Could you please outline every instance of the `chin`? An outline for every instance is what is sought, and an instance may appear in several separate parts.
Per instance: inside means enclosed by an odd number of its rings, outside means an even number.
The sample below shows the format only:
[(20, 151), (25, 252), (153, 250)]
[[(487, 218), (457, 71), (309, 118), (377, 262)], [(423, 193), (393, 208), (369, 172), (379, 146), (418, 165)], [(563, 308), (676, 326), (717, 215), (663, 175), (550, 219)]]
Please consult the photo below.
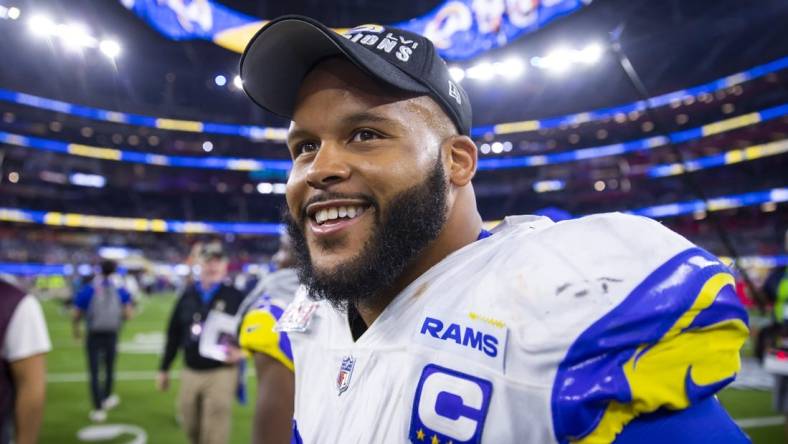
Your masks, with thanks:
[(312, 258), (311, 260), (313, 269), (319, 274), (325, 275), (333, 273), (343, 265), (349, 262), (351, 256), (331, 254), (323, 253), (319, 259)]

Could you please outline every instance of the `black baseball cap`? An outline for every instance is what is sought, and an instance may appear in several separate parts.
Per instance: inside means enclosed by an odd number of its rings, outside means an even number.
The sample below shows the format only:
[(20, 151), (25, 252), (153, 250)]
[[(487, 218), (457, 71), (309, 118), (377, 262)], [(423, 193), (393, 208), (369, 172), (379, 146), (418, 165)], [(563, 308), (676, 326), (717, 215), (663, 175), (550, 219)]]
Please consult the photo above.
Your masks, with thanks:
[(241, 76), (245, 92), (256, 104), (275, 114), (292, 119), (297, 94), (303, 80), (309, 71), (322, 60), (334, 56), (343, 56), (372, 77), (403, 91), (428, 95), (439, 104), (455, 124), (461, 134), (470, 135), (471, 121), (471, 106), (466, 91), (451, 78), (447, 65), (440, 57), (431, 41), (423, 36), (404, 30), (373, 24), (358, 26), (340, 34), (311, 18), (297, 15), (286, 15), (270, 21), (256, 33), (247, 46), (241, 59)]
[(217, 258), (226, 258), (227, 254), (221, 242), (214, 242), (203, 243), (198, 250), (198, 256), (203, 260), (207, 260)]

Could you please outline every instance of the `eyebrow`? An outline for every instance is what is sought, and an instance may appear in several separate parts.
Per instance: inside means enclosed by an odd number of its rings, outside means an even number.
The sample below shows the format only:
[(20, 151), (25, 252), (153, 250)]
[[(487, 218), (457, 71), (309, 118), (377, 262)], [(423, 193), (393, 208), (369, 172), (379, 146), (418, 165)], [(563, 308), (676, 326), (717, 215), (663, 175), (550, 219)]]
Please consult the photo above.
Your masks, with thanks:
[(299, 128), (294, 128), (288, 132), (286, 143), (289, 148), (293, 141), (313, 137), (313, 134), (309, 131), (305, 129)]
[(393, 124), (399, 127), (401, 126), (400, 123), (393, 119), (369, 112), (359, 112), (361, 113), (356, 113), (342, 119), (342, 123), (349, 126), (354, 126), (366, 123), (374, 123)]
[[(382, 116), (378, 114), (366, 111), (355, 113), (341, 119), (340, 123), (344, 126), (356, 126), (373, 123), (393, 125), (399, 129), (403, 128), (402, 124), (397, 121), (397, 120)], [(287, 141), (288, 145), (295, 140), (314, 137), (314, 133), (306, 129), (296, 127), (288, 133)]]

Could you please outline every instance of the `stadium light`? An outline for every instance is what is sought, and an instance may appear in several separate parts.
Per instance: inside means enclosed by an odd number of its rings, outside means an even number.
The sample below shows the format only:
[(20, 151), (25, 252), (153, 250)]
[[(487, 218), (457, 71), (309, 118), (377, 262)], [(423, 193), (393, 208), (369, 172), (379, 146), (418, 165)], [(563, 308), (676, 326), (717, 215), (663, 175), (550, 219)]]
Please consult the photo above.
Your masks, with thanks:
[(98, 188), (103, 188), (106, 184), (106, 178), (100, 175), (79, 173), (75, 173), (70, 176), (69, 180), (73, 185), (89, 187)]
[(495, 74), (495, 70), (492, 64), (486, 62), (482, 62), (467, 69), (465, 73), (466, 77), (482, 81), (487, 81), (493, 78)]
[(214, 81), (216, 85), (221, 87), (226, 85), (227, 81), (226, 77), (225, 76), (220, 74), (215, 76)]
[(15, 20), (19, 18), (21, 14), (20, 8), (14, 7), (6, 7), (0, 4), (0, 19), (6, 19)]
[(549, 52), (546, 56), (540, 59), (541, 65), (540, 67), (544, 67), (550, 71), (557, 73), (562, 73), (568, 70), (574, 57), (572, 51), (565, 48), (560, 48)]
[(533, 183), (532, 187), (535, 192), (540, 193), (555, 191), (561, 190), (565, 188), (565, 182), (560, 180), (544, 180), (542, 181), (538, 181)]
[(56, 29), (61, 40), (66, 47), (74, 50), (81, 49), (85, 47), (94, 47), (96, 44), (96, 39), (90, 35), (84, 25), (80, 24), (73, 24), (69, 25), (59, 25)]
[(581, 63), (588, 64), (592, 64), (598, 62), (602, 55), (602, 46), (597, 43), (591, 43), (581, 50), (576, 52), (575, 56), (577, 61)]
[(505, 78), (509, 79), (513, 79), (519, 77), (523, 73), (525, 69), (525, 65), (520, 59), (516, 58), (510, 58), (501, 62), (496, 62), (494, 65), (497, 74)]
[(284, 183), (277, 183), (273, 184), (273, 192), (276, 194), (285, 194), (286, 192), (286, 184)]
[(121, 49), (120, 45), (117, 41), (111, 40), (102, 40), (99, 45), (100, 51), (110, 58), (113, 59), (117, 58), (121, 54)]
[(31, 32), (40, 37), (53, 37), (59, 39), (64, 47), (70, 50), (78, 51), (84, 48), (91, 48), (100, 50), (104, 55), (113, 60), (121, 54), (122, 49), (120, 43), (112, 39), (108, 39), (100, 40), (92, 35), (90, 33), (85, 25), (80, 23), (64, 24), (57, 24), (48, 17), (44, 15), (39, 14), (31, 17), (28, 22), (28, 26)]
[(243, 82), (240, 76), (238, 75), (236, 75), (233, 79), (233, 83), (234, 87), (240, 90), (243, 88)]
[(31, 31), (36, 35), (42, 37), (51, 35), (55, 30), (56, 26), (54, 22), (46, 16), (40, 15), (33, 15), (28, 22), (28, 26)]
[(202, 145), (202, 149), (206, 152), (210, 152), (213, 150), (214, 146), (212, 142), (210, 141), (204, 141)]
[(462, 68), (455, 66), (453, 66), (449, 68), (449, 72), (452, 78), (455, 82), (461, 82), (465, 77), (465, 72)]
[(257, 191), (261, 194), (269, 194), (273, 193), (274, 189), (274, 188), (273, 184), (265, 182), (262, 182), (257, 185)]

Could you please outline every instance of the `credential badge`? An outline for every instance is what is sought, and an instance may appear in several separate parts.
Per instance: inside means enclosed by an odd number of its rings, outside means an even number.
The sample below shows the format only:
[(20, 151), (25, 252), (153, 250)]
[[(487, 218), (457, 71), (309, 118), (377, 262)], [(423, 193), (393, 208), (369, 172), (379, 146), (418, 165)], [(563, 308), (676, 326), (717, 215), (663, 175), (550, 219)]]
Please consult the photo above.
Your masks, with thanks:
[(225, 301), (221, 300), (220, 300), (218, 301), (217, 301), (214, 308), (215, 310), (220, 312), (224, 312), (226, 307)]

